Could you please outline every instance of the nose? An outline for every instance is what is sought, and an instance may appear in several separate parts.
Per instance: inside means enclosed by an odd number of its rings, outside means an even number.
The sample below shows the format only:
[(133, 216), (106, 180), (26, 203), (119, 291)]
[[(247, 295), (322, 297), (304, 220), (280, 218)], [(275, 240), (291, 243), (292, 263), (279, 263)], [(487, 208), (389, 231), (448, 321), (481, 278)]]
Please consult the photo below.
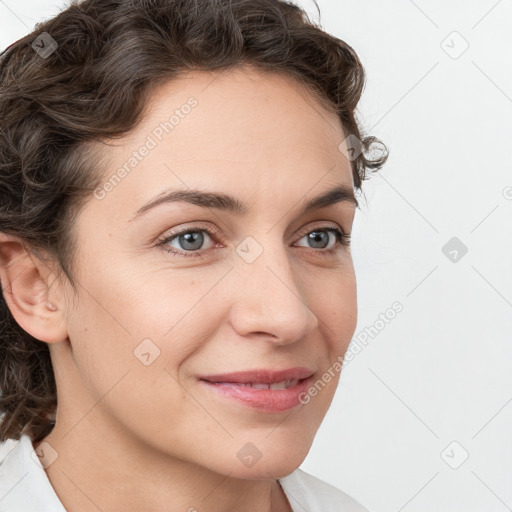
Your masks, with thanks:
[(265, 249), (261, 255), (252, 263), (248, 263), (242, 260), (237, 261), (235, 272), (237, 281), (234, 286), (237, 291), (233, 296), (233, 301), (230, 313), (231, 325), (240, 336), (262, 338), (279, 345), (286, 345), (302, 339), (318, 326), (319, 319), (306, 300), (300, 277), (291, 267), (285, 249), (281, 247), (273, 250)]

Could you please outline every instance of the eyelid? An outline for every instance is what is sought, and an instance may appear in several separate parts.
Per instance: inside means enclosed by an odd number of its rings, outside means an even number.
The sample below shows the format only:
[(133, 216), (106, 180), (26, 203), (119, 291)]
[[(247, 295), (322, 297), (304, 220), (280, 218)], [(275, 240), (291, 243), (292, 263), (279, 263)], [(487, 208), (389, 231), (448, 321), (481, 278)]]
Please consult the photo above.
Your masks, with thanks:
[(184, 233), (203, 230), (207, 232), (212, 235), (217, 235), (215, 236), (221, 237), (221, 233), (219, 229), (207, 223), (199, 222), (199, 223), (191, 225), (186, 224), (182, 225), (178, 228), (169, 231), (160, 237), (160, 240), (165, 240)]
[(178, 253), (182, 252), (188, 255), (200, 255), (210, 249), (203, 249), (199, 251), (180, 251), (178, 248), (173, 251), (172, 247), (168, 249), (164, 247), (171, 240), (185, 233), (199, 231), (197, 232), (206, 231), (212, 239), (215, 244), (217, 242), (212, 238), (214, 237), (222, 242), (223, 238), (220, 230), (210, 224), (199, 222), (198, 224), (192, 225), (185, 224), (180, 226), (181, 227), (165, 232), (162, 236), (157, 239), (155, 246), (160, 248), (163, 247), (165, 251)]
[(331, 228), (341, 231), (348, 236), (351, 233), (346, 233), (339, 225), (330, 221), (317, 221), (320, 225), (311, 227), (311, 225), (309, 224), (299, 231), (298, 235), (301, 239), (304, 236), (317, 229), (319, 230)]

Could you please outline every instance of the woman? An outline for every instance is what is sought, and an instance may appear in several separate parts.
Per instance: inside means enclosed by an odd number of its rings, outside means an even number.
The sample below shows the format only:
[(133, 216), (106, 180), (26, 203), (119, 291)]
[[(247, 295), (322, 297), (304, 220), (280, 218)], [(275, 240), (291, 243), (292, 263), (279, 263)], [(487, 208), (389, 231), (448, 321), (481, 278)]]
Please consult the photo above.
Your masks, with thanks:
[(368, 169), (380, 169), (388, 152), (373, 161), (366, 157), (375, 138), (361, 135), (355, 112), (364, 84), (364, 69), (351, 47), (312, 24), (300, 8), (280, 0), (88, 0), (74, 4), (7, 49), (1, 56), (0, 216), (1, 350), (1, 420), (0, 511), (91, 511), (366, 511), (345, 493), (299, 469), (334, 396), (345, 352), (357, 323), (356, 283), (349, 242), (360, 187)]

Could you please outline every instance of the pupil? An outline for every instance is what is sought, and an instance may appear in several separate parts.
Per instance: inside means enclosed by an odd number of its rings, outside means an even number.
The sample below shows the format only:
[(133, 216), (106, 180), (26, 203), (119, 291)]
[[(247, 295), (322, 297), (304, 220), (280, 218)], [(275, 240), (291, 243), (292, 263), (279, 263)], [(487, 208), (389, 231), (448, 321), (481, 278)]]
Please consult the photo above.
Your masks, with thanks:
[[(202, 233), (198, 232), (191, 232), (180, 236), (180, 243), (182, 243), (182, 247), (189, 250), (198, 249), (202, 246), (203, 238)], [(183, 243), (188, 244), (192, 243), (192, 247), (188, 246), (183, 246)]]
[(318, 245), (313, 245), (313, 247), (318, 248), (326, 248), (324, 247), (328, 244), (329, 238), (328, 240), (328, 235), (326, 232), (316, 231), (311, 233), (310, 232), (309, 238), (311, 242), (312, 240), (313, 244), (315, 244), (320, 241), (321, 244), (321, 239), (323, 238), (326, 243), (323, 247), (319, 247)]

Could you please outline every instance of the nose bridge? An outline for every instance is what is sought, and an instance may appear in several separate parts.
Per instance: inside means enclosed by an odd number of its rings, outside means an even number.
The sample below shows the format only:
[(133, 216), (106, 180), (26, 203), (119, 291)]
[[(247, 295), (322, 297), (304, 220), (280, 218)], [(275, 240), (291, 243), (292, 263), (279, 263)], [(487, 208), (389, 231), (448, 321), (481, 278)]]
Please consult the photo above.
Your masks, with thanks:
[(237, 298), (232, 319), (234, 328), (243, 336), (254, 332), (272, 335), (281, 343), (290, 343), (304, 336), (318, 325), (316, 314), (311, 310), (297, 280), (300, 276), (295, 275), (289, 260), (289, 256), (283, 243), (276, 243), (273, 239), (273, 234), (263, 237), (259, 237), (260, 243), (254, 239), (244, 240), (237, 249), (239, 258), (236, 262), (236, 274), (239, 280)]

